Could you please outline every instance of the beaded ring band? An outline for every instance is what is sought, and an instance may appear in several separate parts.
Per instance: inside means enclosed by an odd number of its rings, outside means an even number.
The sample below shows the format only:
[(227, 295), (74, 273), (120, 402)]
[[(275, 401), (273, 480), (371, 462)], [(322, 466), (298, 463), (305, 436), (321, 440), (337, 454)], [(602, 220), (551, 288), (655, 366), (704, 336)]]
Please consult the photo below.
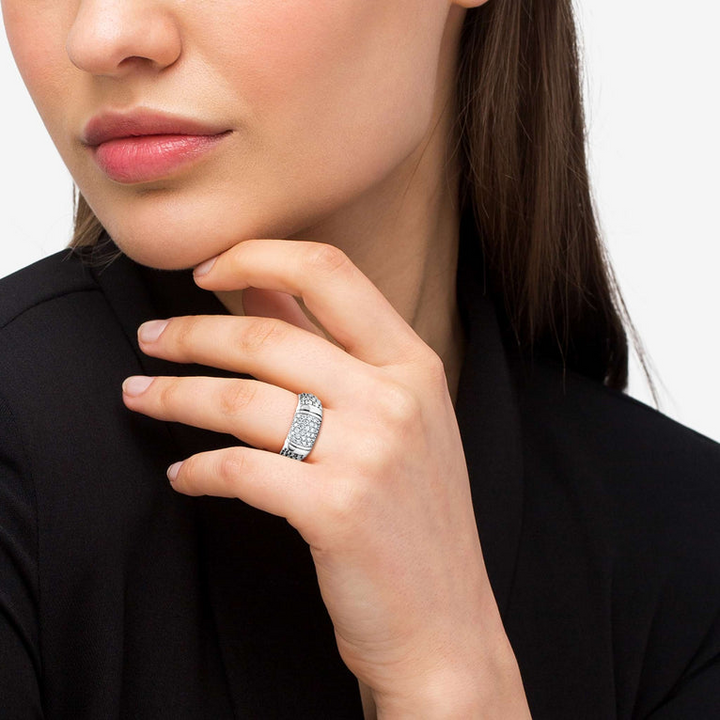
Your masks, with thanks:
[(319, 433), (323, 415), (323, 409), (321, 401), (312, 393), (299, 393), (298, 402), (290, 428), (283, 445), (280, 454), (301, 461), (305, 459), (312, 449)]

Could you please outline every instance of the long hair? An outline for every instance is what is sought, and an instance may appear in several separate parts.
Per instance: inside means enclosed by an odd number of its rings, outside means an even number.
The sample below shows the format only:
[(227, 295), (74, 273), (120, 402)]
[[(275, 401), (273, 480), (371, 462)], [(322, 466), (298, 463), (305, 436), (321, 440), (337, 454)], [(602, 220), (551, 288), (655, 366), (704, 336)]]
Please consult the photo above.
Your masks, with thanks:
[[(639, 336), (630, 319), (600, 233), (587, 169), (586, 132), (581, 85), (581, 68), (572, 0), (492, 0), (466, 13), (458, 51), (456, 101), (461, 163), (460, 193), (462, 205), (471, 204), (491, 289), (499, 299), (521, 352), (537, 349), (561, 358), (564, 365), (622, 392), (628, 385), (628, 331), (632, 336), (655, 402), (660, 405)], [(104, 229), (79, 192), (75, 204), (75, 232), (69, 246), (75, 248), (98, 244)]]

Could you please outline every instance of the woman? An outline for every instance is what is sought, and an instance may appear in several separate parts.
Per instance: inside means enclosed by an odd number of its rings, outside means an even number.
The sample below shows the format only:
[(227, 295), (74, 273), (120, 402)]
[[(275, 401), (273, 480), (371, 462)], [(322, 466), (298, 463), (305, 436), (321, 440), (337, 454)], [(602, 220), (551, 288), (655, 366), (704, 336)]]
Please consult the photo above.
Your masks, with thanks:
[(1, 281), (0, 492), (0, 677), (5, 717), (132, 718), (328, 717), (441, 718), (713, 718), (720, 709), (719, 445), (626, 396), (627, 341), (610, 270), (604, 263), (588, 189), (570, 1), (475, 0), (395, 2), (115, 2), (108, 0), (2, 1), (6, 29), (20, 72), (79, 190), (72, 253), (57, 253)]

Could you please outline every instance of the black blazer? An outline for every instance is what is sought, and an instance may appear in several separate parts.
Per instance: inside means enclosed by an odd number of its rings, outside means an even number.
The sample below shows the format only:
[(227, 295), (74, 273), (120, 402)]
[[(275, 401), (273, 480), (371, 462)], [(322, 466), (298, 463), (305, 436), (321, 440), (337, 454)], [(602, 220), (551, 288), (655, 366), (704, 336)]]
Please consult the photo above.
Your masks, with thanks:
[[(120, 384), (129, 374), (225, 374), (219, 370), (178, 365), (145, 356), (136, 345), (136, 328), (144, 320), (187, 314), (226, 313), (216, 296), (195, 286), (190, 272), (151, 271), (122, 256), (104, 268), (85, 265), (77, 255), (62, 251), (0, 281), (0, 717), (7, 720), (32, 717), (86, 719), (362, 718), (357, 683), (339, 657), (307, 547), (287, 522), (232, 499), (184, 496), (170, 489), (165, 467), (193, 453), (238, 442), (235, 438), (152, 419), (125, 409)], [(477, 260), (464, 240), (458, 268), (458, 299), (468, 342), (456, 408), (468, 464), (480, 536), (490, 579), (519, 665), (534, 719), (642, 719), (682, 720), (720, 717), (720, 445), (641, 403), (540, 355), (531, 366), (522, 363), (498, 320), (497, 304), (483, 292)]]

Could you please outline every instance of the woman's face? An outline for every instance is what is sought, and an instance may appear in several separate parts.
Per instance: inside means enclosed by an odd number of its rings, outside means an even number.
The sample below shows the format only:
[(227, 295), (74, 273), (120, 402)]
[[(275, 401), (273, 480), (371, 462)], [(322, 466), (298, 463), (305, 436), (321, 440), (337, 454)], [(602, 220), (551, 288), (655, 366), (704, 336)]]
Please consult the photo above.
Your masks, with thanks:
[[(446, 88), (439, 80), (443, 65), (451, 62), (465, 8), (443, 0), (1, 0), (6, 29), (18, 67), (51, 136), (84, 197), (119, 246), (136, 261), (155, 267), (173, 269), (192, 266), (249, 237), (288, 237), (322, 225), (389, 181), (422, 145)], [(97, 116), (109, 135), (189, 132), (216, 137), (119, 140), (94, 148), (88, 144), (88, 122)], [(199, 127), (171, 124), (136, 125), (139, 109), (199, 122)], [(130, 124), (107, 125), (108, 112), (130, 120)]]

